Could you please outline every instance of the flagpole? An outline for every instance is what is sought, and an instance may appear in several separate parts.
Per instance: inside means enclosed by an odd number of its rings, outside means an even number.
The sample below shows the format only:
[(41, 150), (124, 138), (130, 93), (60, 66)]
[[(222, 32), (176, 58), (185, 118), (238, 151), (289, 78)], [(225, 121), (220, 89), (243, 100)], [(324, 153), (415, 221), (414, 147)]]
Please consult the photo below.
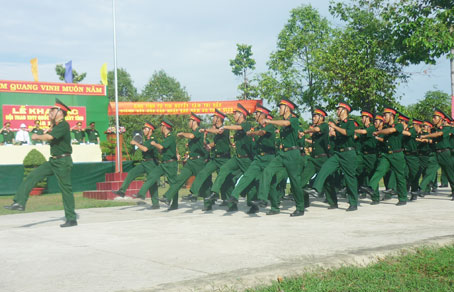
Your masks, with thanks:
[(121, 155), (120, 150), (120, 144), (119, 121), (119, 117), (118, 112), (119, 114), (118, 101), (118, 89), (117, 66), (117, 61), (116, 38), (116, 20), (115, 16), (116, 12), (115, 7), (115, 0), (112, 0), (113, 14), (113, 32), (114, 66), (114, 73), (115, 95), (115, 111), (116, 133), (116, 150), (117, 148), (116, 154), (117, 152), (116, 159), (116, 172), (121, 172), (121, 163), (120, 159)]

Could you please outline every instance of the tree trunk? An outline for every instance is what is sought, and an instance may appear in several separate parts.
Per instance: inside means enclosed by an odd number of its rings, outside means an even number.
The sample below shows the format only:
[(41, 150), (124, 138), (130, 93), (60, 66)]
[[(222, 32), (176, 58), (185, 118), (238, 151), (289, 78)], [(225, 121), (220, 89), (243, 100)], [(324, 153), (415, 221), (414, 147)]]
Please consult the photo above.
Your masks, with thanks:
[(451, 79), (451, 117), (453, 117), (454, 115), (454, 48), (452, 49), (451, 50), (451, 55), (453, 55), (450, 59)]

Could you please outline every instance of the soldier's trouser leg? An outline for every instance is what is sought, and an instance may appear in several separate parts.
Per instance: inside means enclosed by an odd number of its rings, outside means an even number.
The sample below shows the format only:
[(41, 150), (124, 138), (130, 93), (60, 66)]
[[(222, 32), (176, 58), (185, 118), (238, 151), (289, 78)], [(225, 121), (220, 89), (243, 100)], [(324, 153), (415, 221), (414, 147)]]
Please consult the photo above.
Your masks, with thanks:
[[(318, 173), (314, 182), (313, 187), (315, 189), (320, 193), (321, 193), (324, 187), (327, 177), (335, 173), (338, 169), (340, 167), (339, 162), (338, 155), (333, 155), (335, 156), (330, 157), (323, 165)], [(336, 205), (337, 203), (337, 197), (335, 193), (333, 192), (334, 193), (326, 194), (326, 198), (329, 204), (332, 205)]]
[(446, 174), (445, 171), (442, 170), (441, 173), (440, 184), (443, 185), (448, 185), (448, 179)]
[(57, 179), (59, 187), (62, 192), (62, 197), (66, 220), (76, 220), (75, 206), (75, 202), (74, 197), (72, 190), (71, 176), (71, 172), (73, 165), (72, 158), (69, 156), (63, 158), (57, 159), (50, 159), (50, 164), (53, 171)]
[[(277, 185), (276, 186), (276, 190), (278, 193), (278, 194), (280, 201), (285, 194), (287, 183), (287, 181), (289, 177), (285, 168), (279, 168), (275, 175), (276, 177), (276, 181)], [(292, 190), (293, 190), (292, 186), (291, 189)], [(295, 193), (294, 190), (293, 193)]]
[(45, 162), (37, 168), (31, 172), (19, 186), (14, 198), (14, 201), (25, 207), (29, 196), (30, 192), (35, 185), (44, 178), (53, 174), (52, 168), (50, 162)]
[(398, 198), (400, 202), (406, 202), (407, 200), (407, 192), (406, 179), (404, 171), (403, 165), (405, 165), (405, 159), (404, 155), (402, 152), (398, 153), (388, 154), (391, 170), (395, 173), (397, 188)]
[(294, 162), (299, 160), (300, 154), (299, 150), (292, 150), (287, 152), (281, 153), (282, 159), (283, 164), (287, 171), (290, 181), (291, 185), (295, 191), (294, 196), (296, 206), (296, 210), (304, 212), (305, 205), (303, 193), (301, 183), (301, 165)]
[(238, 182), (230, 196), (235, 199), (238, 200), (240, 195), (256, 180), (260, 178), (261, 172), (260, 162), (258, 160), (254, 160)]
[(279, 168), (283, 167), (282, 163), (278, 157), (274, 157), (276, 158), (272, 159), (265, 169), (264, 168), (262, 176), (263, 174), (262, 182), (259, 187), (258, 199), (264, 201), (268, 200), (268, 198), (273, 187), (271, 186), (273, 177), (274, 177), (278, 169)]
[(188, 160), (173, 184), (171, 184), (168, 190), (164, 195), (167, 199), (172, 201), (171, 207), (178, 207), (178, 193), (180, 189), (191, 176), (197, 174), (197, 167), (199, 167), (199, 171), (202, 167), (203, 163), (203, 159), (198, 159), (194, 160)]
[(406, 155), (405, 158), (408, 170), (408, 178), (409, 182), (406, 184), (409, 184), (412, 192), (416, 192), (418, 189), (419, 185), (418, 176), (420, 167), (419, 164), (419, 160), (418, 156), (414, 155)]
[(437, 152), (436, 155), (437, 160), (440, 166), (444, 172), (450, 185), (452, 192), (454, 192), (454, 165), (451, 158), (451, 155), (449, 151), (444, 151), (446, 152)]
[(197, 196), (200, 196), (200, 190), (202, 186), (208, 178), (211, 178), (211, 174), (218, 169), (218, 165), (217, 167), (215, 160), (210, 160), (205, 166), (197, 175), (194, 180), (190, 189), (191, 193)]
[(379, 161), (379, 163), (375, 171), (375, 172), (370, 180), (369, 185), (375, 192), (374, 191), (374, 196), (372, 196), (372, 201), (376, 201), (378, 202), (380, 200), (378, 191), (379, 183), (379, 182), (383, 176), (384, 177), (389, 170), (390, 168), (390, 164), (387, 158), (386, 157), (382, 157)]
[(436, 178), (439, 167), (438, 163), (436, 159), (435, 155), (433, 155), (428, 157), (428, 161), (427, 166), (424, 172), (423, 178), (420, 184), (420, 187), (422, 191), (429, 193), (430, 191), (430, 187), (433, 183), (435, 179), (436, 182)]
[(357, 164), (356, 173), (358, 184), (359, 186), (363, 186), (367, 183), (366, 180), (367, 174), (365, 168), (366, 167), (365, 162), (363, 156), (366, 154), (358, 154), (357, 157)]
[(146, 170), (142, 163), (136, 166), (129, 171), (128, 172), (127, 176), (122, 184), (119, 191), (126, 192), (131, 182), (136, 178), (146, 173)]
[(210, 191), (220, 194), (222, 186), (229, 176), (230, 175), (240, 169), (238, 164), (237, 163), (236, 158), (231, 158), (221, 167), (218, 175)]

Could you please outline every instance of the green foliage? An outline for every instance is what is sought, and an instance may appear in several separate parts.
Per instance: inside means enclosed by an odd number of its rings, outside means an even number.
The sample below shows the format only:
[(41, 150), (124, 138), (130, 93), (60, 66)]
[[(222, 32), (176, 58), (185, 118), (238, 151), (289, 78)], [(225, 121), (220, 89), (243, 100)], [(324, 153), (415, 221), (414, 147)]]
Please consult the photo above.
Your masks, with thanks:
[(289, 19), (287, 23), (279, 34), (277, 44), (277, 50), (271, 54), (268, 64), (270, 71), (259, 76), (259, 96), (270, 101), (278, 101), (283, 97), (293, 100), (304, 107), (313, 110), (314, 106), (323, 102), (322, 90), (325, 82), (324, 77), (318, 70), (323, 61), (322, 57), (322, 53), (328, 45), (331, 39), (332, 31), (327, 20), (319, 15), (318, 11), (309, 5), (303, 5), (299, 7), (291, 10)]
[(101, 141), (100, 143), (100, 147), (103, 155), (114, 155), (115, 153), (116, 144), (111, 142), (107, 140), (105, 141)]
[(410, 117), (418, 119), (423, 120), (431, 121), (434, 109), (437, 108), (441, 109), (444, 112), (449, 115), (451, 115), (451, 99), (450, 95), (444, 92), (438, 90), (426, 92), (423, 100), (421, 100), (414, 104), (409, 105), (401, 110)]
[(392, 35), (391, 39), (395, 41), (391, 45), (401, 53), (397, 61), (406, 65), (411, 64), (417, 64), (421, 62), (432, 64), (436, 64), (436, 59), (443, 55), (448, 54), (454, 47), (454, 6), (452, 1), (446, 0), (402, 0), (393, 2), (386, 7), (383, 12), (383, 18), (387, 21), (389, 29)]
[(142, 156), (142, 151), (138, 150), (136, 150), (132, 156), (132, 160), (136, 162), (142, 161), (143, 157)]
[(159, 70), (161, 71), (154, 72), (148, 83), (146, 84), (144, 89), (141, 94), (140, 99), (142, 101), (158, 102), (161, 101), (167, 102), (174, 101), (190, 101), (190, 97), (188, 93), (184, 87), (173, 77), (169, 76), (164, 70)]
[[(29, 152), (24, 158), (23, 162), (24, 168), (24, 179), (36, 168), (46, 162), (46, 159), (42, 153), (35, 149), (33, 149), (29, 151)], [(36, 187), (40, 187), (45, 188), (47, 185), (47, 178), (46, 178), (41, 181), (37, 183)]]
[(230, 59), (230, 65), (232, 68), (232, 73), (236, 76), (240, 76), (243, 78), (243, 82), (239, 85), (238, 89), (242, 92), (241, 97), (243, 99), (252, 99), (255, 91), (253, 85), (249, 84), (247, 77), (248, 77), (248, 70), (255, 70), (255, 66), (256, 62), (252, 57), (253, 53), (252, 52), (252, 46), (244, 44), (237, 44), (237, 54), (234, 59)]
[(418, 249), (413, 252), (404, 252), (399, 256), (387, 257), (380, 260), (375, 264), (370, 265), (366, 267), (343, 267), (332, 270), (321, 270), (311, 273), (307, 273), (297, 277), (286, 278), (280, 282), (274, 282), (272, 286), (245, 290), (250, 292), (281, 291), (291, 292), (310, 291), (385, 291), (452, 291), (454, 283), (454, 271), (452, 267), (454, 264), (454, 246), (450, 245), (442, 248), (430, 248)]
[[(59, 78), (59, 80), (63, 81), (65, 80), (65, 76), (66, 68), (61, 64), (57, 64), (55, 69), (56, 73)], [(87, 73), (84, 73), (80, 74), (74, 69), (72, 69), (73, 79), (73, 83), (79, 83), (86, 77)]]
[(354, 109), (360, 109), (381, 110), (383, 106), (396, 104), (396, 90), (401, 81), (405, 81), (407, 76), (403, 73), (402, 66), (395, 62), (396, 54), (392, 49), (392, 44), (386, 22), (380, 17), (380, 13), (384, 6), (384, 0), (375, 0), (367, 1), (357, 0), (351, 4), (335, 3), (330, 6), (330, 11), (332, 15), (339, 18), (346, 23), (346, 27), (335, 31), (334, 38), (322, 56), (323, 64), (320, 68), (320, 72), (327, 80), (324, 90), (325, 94), (329, 96), (328, 109), (333, 109), (338, 102), (343, 100), (349, 102)]
[[(130, 75), (126, 70), (127, 69), (119, 68), (117, 70), (118, 94), (118, 101), (138, 101), (139, 97), (137, 93), (137, 89), (134, 87), (133, 82)], [(108, 72), (108, 82), (109, 86), (108, 95), (110, 101), (115, 101), (115, 89), (114, 74), (114, 70)]]

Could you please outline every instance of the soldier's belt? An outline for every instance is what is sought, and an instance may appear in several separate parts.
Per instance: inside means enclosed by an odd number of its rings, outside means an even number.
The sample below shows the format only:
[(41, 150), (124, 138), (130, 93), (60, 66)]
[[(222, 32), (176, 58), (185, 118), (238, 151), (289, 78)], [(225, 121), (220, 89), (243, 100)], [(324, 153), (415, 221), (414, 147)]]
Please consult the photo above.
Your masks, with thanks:
[(362, 153), (367, 155), (372, 154), (376, 154), (376, 151), (363, 151)]
[(275, 155), (275, 152), (260, 152), (259, 154), (260, 156), (271, 155)]
[(66, 157), (71, 156), (71, 154), (64, 154), (56, 156), (51, 156), (52, 159), (60, 159)]
[(315, 158), (327, 157), (328, 155), (325, 153), (321, 154), (312, 156)]
[(287, 152), (292, 150), (299, 149), (299, 147), (297, 146), (291, 146), (293, 147), (283, 148), (284, 153), (285, 152)]
[(353, 147), (348, 147), (344, 148), (340, 148), (339, 151), (340, 152), (345, 152), (355, 150), (355, 148)]
[(230, 154), (217, 154), (216, 153), (215, 158), (230, 158)]
[(188, 159), (193, 160), (195, 160), (200, 158), (203, 157), (199, 155), (197, 156), (193, 156), (188, 158)]
[(241, 155), (237, 154), (237, 157), (240, 158), (249, 158), (249, 155)]
[(445, 149), (440, 149), (434, 150), (438, 153), (440, 153), (445, 152), (451, 150), (449, 148), (443, 148)]
[(420, 150), (419, 155), (423, 156), (427, 156), (430, 155), (430, 152), (425, 151), (421, 151)]
[(403, 149), (397, 149), (399, 150), (395, 150), (387, 151), (388, 154), (398, 153), (403, 151)]
[(404, 154), (407, 155), (418, 155), (418, 152), (416, 151), (405, 151)]
[(178, 160), (176, 159), (169, 159), (171, 160), (162, 161), (162, 163), (168, 163), (173, 162)]

